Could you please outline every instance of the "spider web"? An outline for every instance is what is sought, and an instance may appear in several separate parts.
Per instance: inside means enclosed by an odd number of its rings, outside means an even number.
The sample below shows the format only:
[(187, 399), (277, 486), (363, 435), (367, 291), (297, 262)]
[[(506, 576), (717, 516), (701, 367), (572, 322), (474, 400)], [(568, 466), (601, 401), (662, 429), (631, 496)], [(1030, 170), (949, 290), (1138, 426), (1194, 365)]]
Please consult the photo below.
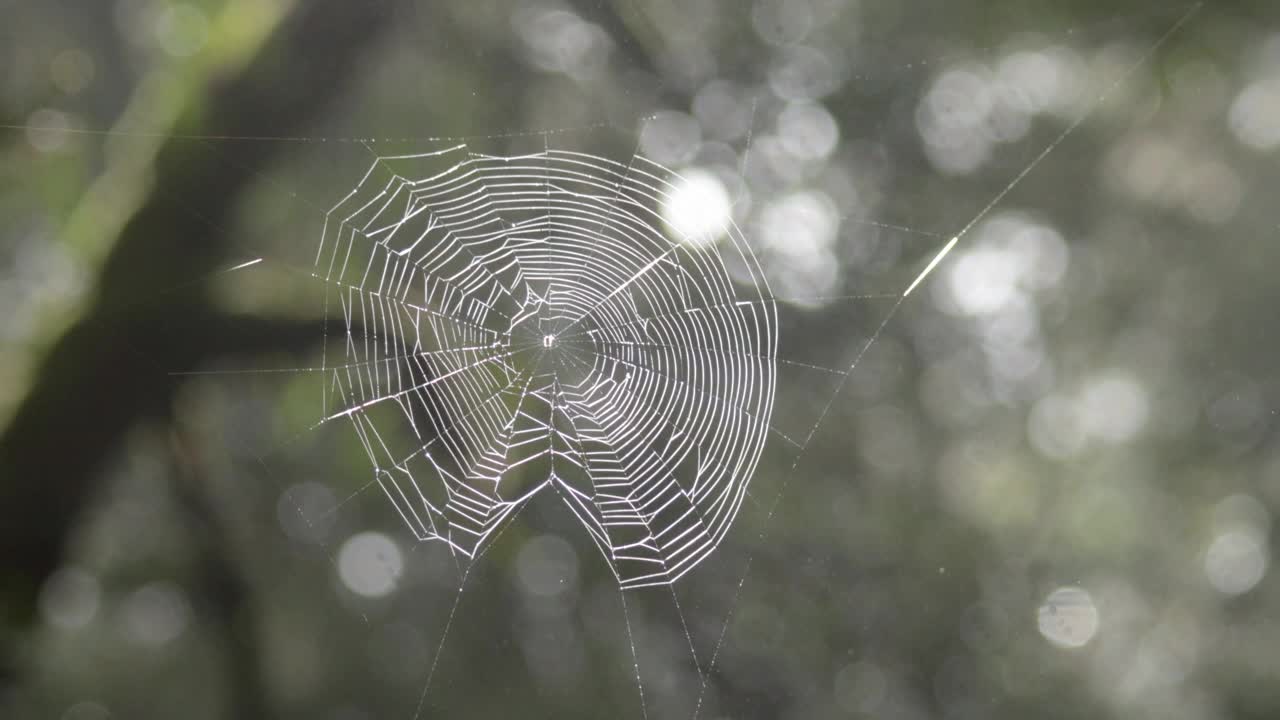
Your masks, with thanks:
[[(338, 297), (345, 329), (345, 359), (329, 380), (336, 405), (324, 419), (349, 418), (373, 466), (377, 482), (417, 540), (446, 542), (451, 552), (469, 559), (535, 494), (553, 491), (571, 510), (602, 553), (623, 589), (671, 583), (692, 569), (721, 543), (741, 505), (764, 446), (775, 390), (776, 308), (758, 264), (737, 227), (728, 226), (722, 243), (664, 228), (659, 210), (672, 191), (668, 171), (638, 156), (628, 165), (582, 153), (552, 150), (516, 157), (487, 156), (458, 145), (431, 153), (377, 157), (357, 186), (327, 214), (315, 270)], [(746, 279), (737, 283), (726, 266), (726, 255)]]
[[(779, 364), (804, 365), (779, 357), (777, 302), (742, 232), (730, 225), (719, 242), (681, 235), (663, 224), (658, 208), (673, 190), (671, 173), (637, 155), (625, 163), (589, 154), (555, 150), (509, 156), (476, 153), (469, 138), (442, 150), (408, 155), (377, 155), (350, 193), (327, 212), (311, 275), (323, 281), (341, 320), (342, 359), (326, 356), (323, 420), (349, 422), (369, 458), (373, 481), (417, 540), (443, 544), (460, 564), (460, 581), (418, 702), (420, 715), (474, 562), (528, 502), (552, 494), (576, 517), (624, 589), (673, 585), (721, 545), (743, 503), (771, 432), (796, 450), (765, 510), (761, 541), (804, 455), (851, 374), (906, 299), (955, 247), (1105, 99), (1105, 91), (1045, 146), (940, 248), (901, 293), (846, 368), (808, 367), (836, 375), (836, 385), (797, 442), (771, 425)], [(697, 718), (752, 566), (750, 555), (723, 615), (709, 660), (700, 663), (688, 626), (683, 628), (700, 682), (693, 716)], [(1117, 87), (1196, 12), (1193, 5), (1109, 86)], [(625, 592), (622, 601), (642, 713), (649, 715)]]
[[(720, 243), (680, 235), (662, 223), (659, 207), (673, 189), (673, 174), (636, 154), (627, 162), (546, 147), (557, 131), (416, 140), (419, 144), (453, 142), (445, 149), (406, 155), (377, 155), (375, 139), (360, 140), (375, 158), (353, 190), (328, 212), (312, 270), (340, 311), (342, 358), (325, 358), (324, 424), (341, 419), (354, 427), (379, 487), (415, 539), (445, 545), (458, 564), (455, 591), (421, 686), (414, 717), (422, 717), (473, 572), (501, 532), (536, 496), (554, 495), (577, 519), (616, 577), (640, 714), (660, 714), (642, 665), (630, 589), (667, 587), (698, 682), (691, 717), (702, 716), (757, 554), (750, 547), (713, 626), (696, 633), (686, 618), (674, 585), (722, 545), (741, 507), (770, 435), (783, 440), (789, 456), (767, 498), (754, 501), (761, 513), (756, 540), (766, 547), (772, 520), (791, 488), (803, 459), (851, 376), (911, 294), (986, 217), (1199, 9), (1192, 4), (954, 232), (945, 236), (848, 216), (840, 220), (923, 234), (944, 242), (899, 293), (834, 296), (823, 301), (887, 299), (888, 308), (845, 365), (830, 366), (779, 356), (778, 304), (745, 237), (731, 225)], [(835, 378), (803, 426), (782, 433), (771, 422), (780, 365)], [(508, 156), (474, 151), (483, 140), (541, 137), (542, 152)], [(339, 510), (363, 488), (325, 513)]]

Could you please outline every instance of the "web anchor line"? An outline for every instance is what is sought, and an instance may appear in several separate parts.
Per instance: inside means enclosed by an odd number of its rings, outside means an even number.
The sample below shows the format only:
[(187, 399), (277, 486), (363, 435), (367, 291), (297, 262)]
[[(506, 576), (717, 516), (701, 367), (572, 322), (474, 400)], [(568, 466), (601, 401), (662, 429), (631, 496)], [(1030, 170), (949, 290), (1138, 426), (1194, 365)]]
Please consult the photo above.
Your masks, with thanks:
[[(848, 380), (872, 345), (877, 341), (908, 297), (942, 262), (967, 234), (1093, 114), (1112, 92), (1121, 86), (1185, 25), (1202, 8), (1202, 1), (1190, 5), (1167, 30), (1161, 35), (1025, 166), (992, 197), (932, 258), (900, 295), (843, 373), (802, 442), (802, 449), (793, 460), (766, 514), (760, 536), (762, 541), (767, 538), (771, 522), (794, 476), (805, 451), (828, 415)], [(698, 720), (709, 680), (714, 671), (727, 636), (729, 627), (750, 573), (755, 555), (754, 551), (748, 555), (744, 570), (738, 581), (726, 612), (714, 650), (705, 671), (691, 720)]]

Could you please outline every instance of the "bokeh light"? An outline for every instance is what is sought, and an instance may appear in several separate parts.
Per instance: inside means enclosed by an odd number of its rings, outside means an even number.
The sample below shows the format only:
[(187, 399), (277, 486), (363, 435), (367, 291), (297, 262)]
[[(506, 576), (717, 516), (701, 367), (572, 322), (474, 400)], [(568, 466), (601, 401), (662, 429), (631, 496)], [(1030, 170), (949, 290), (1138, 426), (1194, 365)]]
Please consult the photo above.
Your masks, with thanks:
[(663, 218), (679, 240), (694, 246), (710, 246), (725, 236), (731, 221), (731, 205), (729, 196), (723, 182), (713, 173), (696, 167), (683, 172), (669, 191), (661, 208)]
[(45, 583), (40, 595), (40, 607), (43, 618), (48, 623), (62, 629), (71, 630), (82, 628), (94, 619), (98, 611), (101, 597), (101, 589), (97, 578), (87, 571), (76, 567), (65, 567), (52, 575)]
[(558, 596), (576, 591), (578, 580), (578, 558), (573, 546), (557, 535), (541, 535), (527, 541), (520, 550), (516, 563), (516, 573), (520, 588), (531, 596), (541, 598)]
[(347, 588), (358, 595), (373, 598), (384, 597), (396, 590), (401, 580), (404, 569), (404, 558), (399, 546), (392, 538), (382, 532), (366, 531), (350, 536), (339, 548), (336, 563), (339, 577)]
[(128, 637), (135, 642), (148, 647), (158, 648), (176, 639), (186, 630), (192, 619), (192, 608), (185, 592), (176, 584), (165, 581), (155, 581), (136, 589), (125, 598), (119, 610), (122, 626)]
[(1037, 625), (1042, 636), (1053, 645), (1063, 648), (1079, 648), (1088, 644), (1098, 630), (1100, 621), (1100, 614), (1090, 594), (1080, 587), (1064, 586), (1055, 589), (1047, 596), (1038, 611)]

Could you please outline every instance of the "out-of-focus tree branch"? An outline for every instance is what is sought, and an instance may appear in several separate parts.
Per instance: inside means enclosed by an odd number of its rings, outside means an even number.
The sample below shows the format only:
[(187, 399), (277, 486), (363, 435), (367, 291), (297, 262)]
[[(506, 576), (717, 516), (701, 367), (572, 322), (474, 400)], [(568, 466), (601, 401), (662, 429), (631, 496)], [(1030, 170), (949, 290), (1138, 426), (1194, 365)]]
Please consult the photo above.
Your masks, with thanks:
[[(137, 288), (165, 287), (171, 278), (205, 276), (227, 261), (229, 215), (239, 195), (280, 149), (281, 143), (228, 142), (216, 158), (198, 143), (174, 139), (164, 143), (154, 166), (155, 189), (124, 227), (98, 277), (96, 303), (51, 347), (32, 387), (0, 442), (0, 565), (6, 569), (5, 587), (0, 592), (0, 634), (30, 622), (41, 583), (60, 564), (64, 541), (92, 487), (93, 478), (129, 428), (142, 419), (167, 415), (180, 378), (170, 374), (197, 368), (216, 355), (301, 347), (319, 337), (311, 325), (222, 315), (196, 286), (165, 295), (167, 301), (115, 312), (137, 296)], [(258, 135), (268, 123), (273, 135), (299, 134), (337, 95), (359, 66), (359, 58), (393, 16), (385, 3), (303, 2), (257, 57), (240, 73), (211, 88), (180, 132), (228, 137)], [(11, 658), (0, 658), (0, 678), (12, 671)], [(166, 373), (145, 359), (163, 357)], [(202, 198), (198, 213), (190, 209), (193, 197)], [(210, 324), (227, 328), (229, 332), (209, 333)]]
[(184, 512), (196, 550), (200, 603), (200, 610), (215, 627), (223, 641), (231, 707), (235, 717), (247, 720), (268, 717), (268, 693), (263, 689), (264, 678), (261, 668), (258, 632), (249, 581), (234, 557), (230, 530), (207, 486), (207, 478), (201, 469), (205, 466), (196, 443), (176, 426), (169, 436), (176, 478), (173, 485), (180, 509)]

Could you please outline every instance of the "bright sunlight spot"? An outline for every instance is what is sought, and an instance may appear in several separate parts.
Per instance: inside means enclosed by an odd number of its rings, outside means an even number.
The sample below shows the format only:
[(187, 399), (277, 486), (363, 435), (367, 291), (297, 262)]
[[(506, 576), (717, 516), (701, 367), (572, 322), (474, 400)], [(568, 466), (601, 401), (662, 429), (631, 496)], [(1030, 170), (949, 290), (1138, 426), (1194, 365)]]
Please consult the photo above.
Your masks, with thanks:
[(693, 246), (710, 246), (719, 240), (727, 231), (730, 220), (731, 205), (728, 193), (723, 183), (712, 173), (698, 169), (691, 169), (676, 181), (661, 208), (663, 219), (675, 233), (681, 241)]

